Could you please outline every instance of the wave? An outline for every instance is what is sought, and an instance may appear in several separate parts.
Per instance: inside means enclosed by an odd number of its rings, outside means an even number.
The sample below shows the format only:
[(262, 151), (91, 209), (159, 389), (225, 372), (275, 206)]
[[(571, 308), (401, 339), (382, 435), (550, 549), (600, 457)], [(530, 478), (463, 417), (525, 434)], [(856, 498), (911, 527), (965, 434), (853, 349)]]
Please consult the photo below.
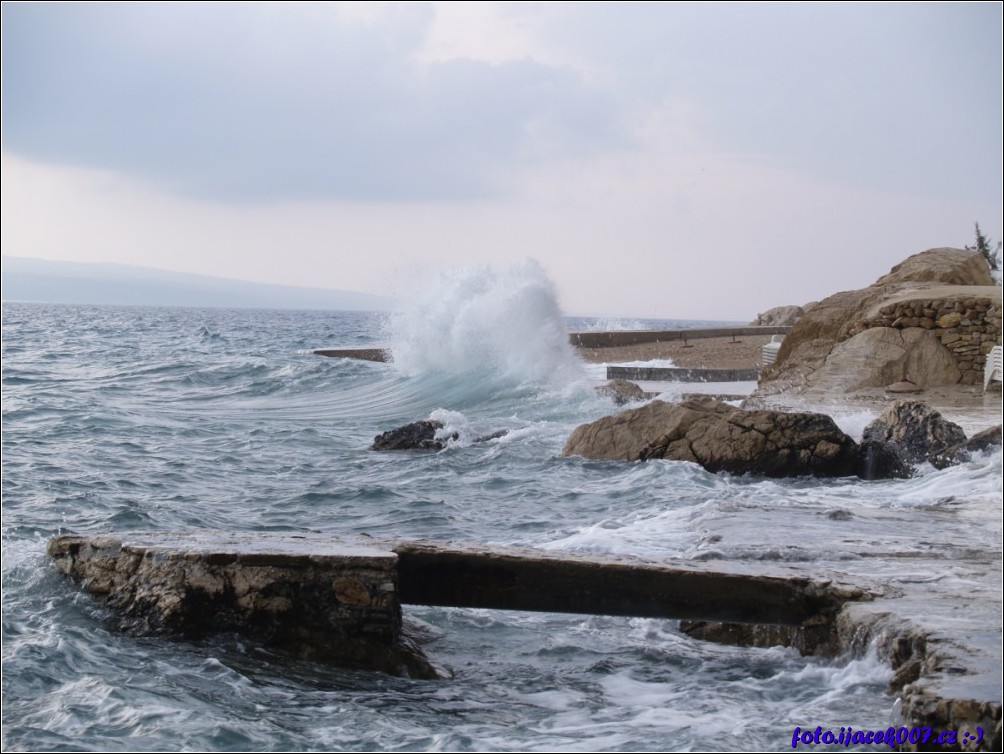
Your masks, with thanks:
[(583, 367), (569, 341), (566, 324), (558, 303), (555, 287), (538, 263), (531, 261), (501, 269), (484, 266), (446, 270), (417, 286), (414, 293), (392, 317), (390, 325), (394, 368), (400, 375), (417, 380), (426, 388), (446, 387), (455, 397), (468, 400), (514, 389), (539, 388), (560, 389), (584, 377)]

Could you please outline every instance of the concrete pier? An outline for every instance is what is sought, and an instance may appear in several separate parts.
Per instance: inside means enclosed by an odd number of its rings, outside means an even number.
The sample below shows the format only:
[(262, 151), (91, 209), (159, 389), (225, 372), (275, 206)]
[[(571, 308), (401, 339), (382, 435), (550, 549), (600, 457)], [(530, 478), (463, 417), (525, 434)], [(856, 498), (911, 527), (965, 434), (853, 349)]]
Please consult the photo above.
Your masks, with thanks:
[(675, 330), (600, 331), (575, 332), (570, 334), (570, 340), (573, 346), (587, 348), (619, 347), (644, 343), (681, 341), (708, 338), (756, 336), (768, 336), (778, 334), (787, 334), (792, 328), (788, 326), (742, 326), (735, 327), (679, 329)]
[[(641, 562), (517, 548), (491, 548), (313, 535), (202, 532), (198, 533), (134, 533), (88, 537), (58, 536), (47, 547), (58, 569), (118, 612), (118, 627), (131, 632), (193, 636), (235, 630), (295, 652), (354, 667), (364, 667), (425, 677), (427, 660), (402, 642), (401, 604), (407, 604), (708, 620), (738, 623), (830, 627), (844, 601), (867, 597), (861, 589), (838, 588), (830, 582), (708, 569), (694, 564)], [(828, 642), (828, 637), (817, 631), (809, 652)]]
[[(626, 346), (646, 343), (683, 341), (709, 338), (755, 336), (768, 336), (776, 334), (787, 334), (792, 327), (781, 327), (748, 326), (744, 327), (704, 328), (669, 330), (602, 331), (573, 332), (569, 334), (569, 341), (574, 347), (589, 348), (600, 348)], [(323, 356), (341, 358), (349, 358), (381, 362), (388, 362), (393, 359), (389, 348), (339, 348), (322, 348), (313, 350), (313, 354)]]
[(586, 557), (564, 552), (309, 534), (187, 532), (53, 537), (47, 548), (57, 568), (115, 611), (118, 628), (133, 633), (196, 637), (218, 632), (239, 632), (265, 644), (341, 666), (430, 679), (445, 675), (406, 634), (400, 605), (411, 604), (670, 618), (681, 618), (681, 629), (695, 638), (752, 646), (788, 645), (813, 654), (861, 653), (874, 645), (896, 673), (890, 688), (900, 696), (902, 725), (973, 731), (978, 725), (985, 733), (979, 745), (966, 750), (1001, 750), (1000, 633), (972, 636), (926, 630), (911, 619), (917, 605), (900, 593), (780, 572), (767, 573), (762, 563), (753, 572), (736, 563), (728, 569), (690, 562), (654, 563), (628, 559)]
[(659, 367), (632, 367), (608, 366), (606, 372), (607, 379), (623, 379), (635, 381), (702, 382), (722, 383), (727, 382), (756, 382), (759, 376), (759, 369), (710, 369)]
[(368, 542), (281, 535), (203, 532), (195, 533), (136, 533), (87, 537), (59, 536), (49, 541), (48, 551), (58, 569), (115, 611), (118, 629), (139, 635), (160, 634), (194, 637), (224, 632), (237, 632), (290, 652), (351, 668), (369, 669), (418, 678), (435, 678), (438, 674), (421, 651), (403, 636), (395, 553)]

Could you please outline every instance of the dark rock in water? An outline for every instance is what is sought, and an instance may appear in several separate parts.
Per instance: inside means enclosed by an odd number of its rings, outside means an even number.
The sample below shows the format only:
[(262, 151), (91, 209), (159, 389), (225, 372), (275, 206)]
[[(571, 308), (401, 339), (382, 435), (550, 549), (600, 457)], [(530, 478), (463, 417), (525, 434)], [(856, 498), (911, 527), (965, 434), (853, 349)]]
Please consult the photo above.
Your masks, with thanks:
[(638, 402), (646, 399), (646, 394), (636, 383), (623, 379), (612, 379), (606, 383), (595, 388), (596, 392), (601, 395), (612, 398), (615, 404), (619, 406), (634, 402)]
[(964, 431), (958, 425), (943, 418), (941, 414), (922, 401), (912, 400), (900, 400), (891, 405), (877, 418), (864, 429), (863, 442), (886, 443), (901, 456), (905, 463), (914, 464), (926, 461), (948, 465), (960, 462), (961, 454), (949, 452), (958, 446), (964, 446), (966, 439)]
[(972, 459), (972, 453), (986, 451), (1001, 447), (1002, 441), (1002, 427), (999, 425), (979, 432), (962, 444), (955, 445), (943, 451), (928, 456), (927, 460), (936, 468), (941, 469), (967, 462)]
[(473, 444), (479, 444), (504, 437), (509, 434), (509, 429), (500, 429), (483, 436), (478, 437), (473, 440)]
[[(436, 433), (443, 428), (442, 423), (434, 420), (422, 420), (382, 433), (374, 438), (372, 449), (380, 451), (403, 450), (430, 450), (435, 451), (442, 450), (445, 446), (445, 440), (436, 438)], [(454, 433), (450, 439), (457, 439), (458, 435)]]
[(1002, 425), (998, 425), (977, 433), (970, 438), (966, 444), (966, 449), (972, 452), (978, 452), (991, 450), (1002, 447)]
[(712, 472), (748, 473), (770, 477), (811, 476), (849, 476), (858, 473), (858, 444), (839, 429), (830, 417), (813, 413), (791, 413), (769, 410), (748, 411), (709, 399), (693, 399), (676, 404), (658, 401), (580, 426), (572, 433), (563, 450), (562, 455), (579, 455), (595, 459), (634, 460), (660, 459), (693, 461)]
[[(421, 420), (383, 433), (375, 437), (371, 449), (381, 451), (406, 450), (421, 450), (438, 451), (443, 449), (450, 440), (455, 441), (459, 439), (459, 433), (454, 432), (447, 437), (437, 437), (437, 433), (444, 428), (441, 422), (434, 420)], [(500, 429), (474, 439), (473, 444), (483, 443), (506, 436), (510, 430)]]
[(869, 480), (890, 479), (905, 479), (912, 476), (912, 470), (895, 448), (888, 444), (874, 440), (865, 440), (859, 446), (857, 475), (863, 479)]

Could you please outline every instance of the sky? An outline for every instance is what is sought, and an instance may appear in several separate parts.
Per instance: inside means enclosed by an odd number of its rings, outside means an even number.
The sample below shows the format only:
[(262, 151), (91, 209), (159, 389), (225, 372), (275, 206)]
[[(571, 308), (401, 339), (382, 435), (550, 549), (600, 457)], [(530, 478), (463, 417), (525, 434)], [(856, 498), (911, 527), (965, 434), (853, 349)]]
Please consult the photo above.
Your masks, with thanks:
[(114, 262), (255, 281), (401, 296), (436, 269), (476, 265), (506, 267), (534, 258), (553, 280), (567, 314), (745, 320), (775, 305), (803, 303), (870, 283), (904, 258), (929, 247), (972, 245), (974, 220), (994, 240), (1002, 237), (1002, 9), (1001, 3), (732, 4), (724, 3), (3, 3), (2, 14), (2, 251), (7, 255), (79, 262)]

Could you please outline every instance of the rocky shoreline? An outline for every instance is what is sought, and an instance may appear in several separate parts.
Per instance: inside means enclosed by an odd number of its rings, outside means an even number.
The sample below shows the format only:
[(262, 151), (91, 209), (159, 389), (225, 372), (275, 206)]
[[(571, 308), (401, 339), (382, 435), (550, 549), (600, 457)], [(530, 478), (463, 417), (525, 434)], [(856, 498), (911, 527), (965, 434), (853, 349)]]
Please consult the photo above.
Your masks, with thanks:
[[(931, 616), (932, 586), (925, 581), (903, 587), (863, 586), (867, 572), (813, 574), (809, 596), (825, 599), (826, 607), (790, 620), (756, 618), (758, 606), (716, 622), (715, 609), (691, 607), (708, 596), (708, 583), (694, 587), (696, 564), (576, 564), (569, 554), (499, 552), (432, 544), (352, 546), (340, 551), (302, 549), (301, 536), (270, 543), (192, 540), (167, 534), (130, 544), (114, 536), (54, 538), (48, 548), (59, 569), (121, 612), (121, 627), (134, 632), (197, 634), (209, 630), (246, 630), (260, 640), (345, 664), (428, 679), (443, 675), (404, 634), (400, 603), (577, 611), (597, 603), (620, 605), (611, 614), (662, 615), (670, 603), (688, 606), (665, 616), (685, 618), (683, 631), (702, 639), (757, 646), (784, 644), (806, 652), (859, 653), (874, 646), (896, 672), (890, 688), (901, 696), (900, 714), (906, 723), (958, 730), (980, 728), (985, 732), (976, 750), (999, 750), (1002, 742), (1000, 624), (978, 629)], [(805, 309), (771, 367), (762, 372), (757, 389), (741, 409), (706, 398), (673, 404), (653, 401), (578, 427), (561, 454), (628, 462), (660, 459), (697, 462), (708, 471), (769, 477), (858, 475), (866, 479), (904, 477), (915, 464), (962, 464), (985, 446), (964, 447), (971, 428), (996, 426), (996, 447), (1000, 446), (1000, 390), (986, 394), (972, 379), (1000, 330), (1000, 289), (970, 294), (957, 288), (987, 288), (972, 253), (941, 249), (915, 255), (864, 291), (839, 293)], [(585, 360), (600, 363), (670, 359), (679, 367), (737, 369), (756, 367), (769, 336), (743, 336), (577, 349)], [(425, 420), (377, 436), (373, 450), (442, 451), (441, 425)], [(827, 415), (790, 411), (796, 406), (828, 405), (889, 408), (865, 430), (861, 444), (844, 434)], [(888, 383), (923, 373), (915, 400), (895, 402)], [(971, 417), (965, 429), (932, 417), (935, 400)], [(666, 578), (679, 579), (678, 567), (687, 570), (685, 580), (662, 592), (642, 594), (658, 568)], [(553, 601), (541, 601), (541, 574), (559, 575)], [(616, 587), (603, 595), (590, 568), (613, 572)], [(979, 552), (965, 556), (999, 572), (1000, 554)], [(907, 317), (902, 314), (915, 299), (939, 317)], [(747, 572), (737, 579), (754, 591), (764, 585), (764, 574)], [(872, 476), (872, 462), (889, 452), (889, 473)], [(640, 594), (638, 612), (623, 612), (627, 593)], [(899, 431), (899, 415), (912, 415), (910, 436)], [(750, 598), (732, 585), (728, 599)], [(624, 402), (645, 400), (620, 389)]]

